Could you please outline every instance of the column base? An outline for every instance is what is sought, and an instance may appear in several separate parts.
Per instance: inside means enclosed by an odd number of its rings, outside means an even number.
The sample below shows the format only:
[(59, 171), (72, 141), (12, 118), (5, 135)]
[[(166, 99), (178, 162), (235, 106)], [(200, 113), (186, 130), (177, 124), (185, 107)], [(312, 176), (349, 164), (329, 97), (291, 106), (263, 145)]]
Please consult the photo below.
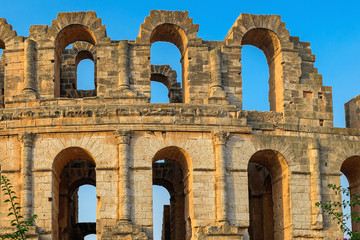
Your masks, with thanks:
[(220, 223), (216, 225), (211, 226), (199, 227), (195, 232), (195, 234), (194, 239), (199, 240), (211, 240), (215, 239), (222, 240), (249, 240), (249, 236), (247, 230), (247, 228), (242, 228), (235, 226), (229, 224), (229, 223), (225, 222), (224, 223)]
[(125, 221), (121, 221), (123, 222), (119, 222), (116, 226), (109, 226), (105, 227), (102, 229), (101, 240), (130, 239), (144, 240), (148, 240), (149, 238), (145, 232), (144, 232), (140, 226), (134, 225), (129, 222)]

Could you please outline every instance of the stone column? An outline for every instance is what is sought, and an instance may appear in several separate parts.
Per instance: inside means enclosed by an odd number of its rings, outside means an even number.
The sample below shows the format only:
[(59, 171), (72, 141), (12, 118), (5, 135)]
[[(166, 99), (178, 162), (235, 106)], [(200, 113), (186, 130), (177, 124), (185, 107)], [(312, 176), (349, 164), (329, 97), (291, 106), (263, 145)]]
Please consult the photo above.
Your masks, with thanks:
[(35, 70), (35, 42), (30, 39), (26, 39), (24, 42), (24, 87), (22, 91), (23, 93), (24, 94), (37, 97), (36, 96), (36, 91)]
[(132, 131), (117, 130), (115, 134), (117, 139), (118, 149), (118, 162), (119, 170), (118, 174), (119, 178), (118, 180), (119, 188), (118, 186), (119, 192), (119, 214), (118, 214), (120, 222), (130, 222), (131, 218), (130, 213), (130, 208), (129, 183), (129, 173), (128, 175), (129, 168), (128, 164), (130, 155), (130, 142), (132, 134)]
[(19, 135), (19, 140), (22, 144), (21, 149), (21, 180), (22, 184), (21, 199), (22, 214), (25, 219), (29, 219), (32, 215), (33, 209), (33, 199), (32, 184), (33, 186), (32, 179), (32, 169), (33, 153), (32, 155), (33, 150), (33, 146), (35, 135), (34, 133), (29, 133), (25, 132)]
[(310, 165), (311, 181), (311, 189), (310, 187), (311, 194), (310, 192), (311, 200), (312, 216), (311, 225), (312, 229), (314, 229), (319, 230), (323, 228), (323, 216), (322, 209), (318, 207), (315, 206), (315, 203), (320, 201), (322, 200), (321, 195), (321, 181), (320, 158), (320, 147), (318, 141), (315, 140), (308, 144), (308, 153)]
[(229, 132), (219, 131), (212, 132), (212, 136), (213, 134), (214, 151), (216, 171), (215, 179), (216, 203), (216, 218), (217, 222), (227, 222), (227, 192), (226, 183), (227, 185), (226, 176), (226, 157), (225, 148), (227, 140), (229, 136)]
[(128, 59), (129, 45), (127, 41), (120, 41), (118, 45), (118, 52), (119, 56), (118, 61), (119, 70), (118, 77), (118, 85), (121, 90), (128, 89), (130, 89), (129, 80), (129, 72)]
[(221, 50), (220, 48), (216, 48), (210, 51), (210, 72), (211, 76), (210, 93), (210, 97), (221, 98), (225, 98), (226, 94), (223, 89), (222, 82), (222, 75), (221, 71), (222, 65)]

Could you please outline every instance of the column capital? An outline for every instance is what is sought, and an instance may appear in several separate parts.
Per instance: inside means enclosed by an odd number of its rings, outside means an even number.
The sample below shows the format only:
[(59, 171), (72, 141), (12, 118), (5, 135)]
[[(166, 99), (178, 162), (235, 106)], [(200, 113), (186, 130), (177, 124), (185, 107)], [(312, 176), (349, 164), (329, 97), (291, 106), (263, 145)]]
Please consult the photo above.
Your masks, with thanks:
[(213, 131), (211, 132), (214, 144), (215, 145), (226, 145), (226, 143), (230, 135), (230, 133), (225, 131)]
[(23, 132), (18, 135), (18, 138), (21, 143), (23, 143), (24, 147), (33, 147), (33, 145), (35, 137), (36, 134), (31, 132)]
[(117, 139), (117, 144), (130, 144), (130, 141), (132, 137), (133, 131), (131, 130), (127, 130), (120, 129), (116, 130), (114, 134), (116, 139)]

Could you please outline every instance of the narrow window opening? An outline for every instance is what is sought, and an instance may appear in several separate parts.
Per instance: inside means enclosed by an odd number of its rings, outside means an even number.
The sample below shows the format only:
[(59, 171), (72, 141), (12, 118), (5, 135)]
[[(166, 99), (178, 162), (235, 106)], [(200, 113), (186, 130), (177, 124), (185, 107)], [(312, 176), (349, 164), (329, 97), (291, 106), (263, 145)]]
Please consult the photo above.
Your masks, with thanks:
[(90, 90), (95, 89), (94, 72), (94, 63), (92, 60), (88, 59), (83, 59), (85, 60), (80, 61), (77, 67), (77, 90)]
[(166, 237), (167, 231), (165, 230), (171, 230), (167, 226), (169, 223), (170, 218), (169, 214), (170, 214), (169, 210), (170, 200), (170, 195), (168, 191), (163, 187), (161, 186), (153, 185), (153, 223), (154, 239), (168, 239), (163, 237), (162, 237), (164, 233)]
[(243, 109), (245, 110), (270, 111), (269, 96), (269, 86), (268, 82), (269, 76), (269, 70), (265, 56), (263, 52), (259, 49), (250, 45), (243, 45), (242, 48), (242, 57), (241, 61), (242, 65), (242, 85), (243, 89), (242, 93), (243, 103)]
[(97, 214), (97, 204), (96, 191), (96, 187), (89, 185), (84, 185), (79, 187), (78, 192), (78, 205), (79, 223), (84, 222), (96, 222)]
[(61, 58), (60, 81), (60, 97), (76, 98), (91, 97), (96, 96), (96, 61), (95, 63), (96, 55), (96, 51), (95, 46), (87, 42), (81, 41), (77, 41), (73, 43), (68, 45), (66, 49), (62, 53)]
[(182, 102), (182, 91), (181, 89), (182, 83), (181, 79), (182, 73), (181, 55), (179, 50), (174, 44), (166, 42), (154, 42), (151, 47), (151, 58), (150, 58), (152, 67), (151, 80), (151, 103), (161, 103)]
[(323, 99), (323, 94), (324, 93), (320, 92), (318, 94), (318, 99)]

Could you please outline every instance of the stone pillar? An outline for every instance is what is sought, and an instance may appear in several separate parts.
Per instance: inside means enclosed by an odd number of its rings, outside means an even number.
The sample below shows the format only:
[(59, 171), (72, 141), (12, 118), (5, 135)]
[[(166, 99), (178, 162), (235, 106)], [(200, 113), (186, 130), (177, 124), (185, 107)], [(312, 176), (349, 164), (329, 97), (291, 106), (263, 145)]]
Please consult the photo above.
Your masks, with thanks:
[(30, 39), (26, 39), (24, 42), (24, 87), (22, 91), (23, 93), (27, 95), (36, 97), (36, 90), (35, 69), (35, 42)]
[(210, 98), (225, 98), (226, 94), (223, 89), (222, 82), (222, 75), (221, 71), (222, 65), (221, 50), (220, 48), (216, 48), (210, 51), (210, 72), (211, 76), (210, 93)]
[(308, 144), (308, 153), (310, 166), (311, 180), (311, 186), (310, 191), (311, 201), (312, 215), (311, 225), (312, 229), (321, 230), (323, 227), (323, 216), (322, 209), (314, 205), (317, 201), (318, 202), (322, 200), (321, 195), (321, 181), (320, 158), (320, 148), (319, 143), (315, 140)]
[(118, 52), (119, 56), (118, 61), (119, 70), (118, 77), (118, 85), (121, 90), (128, 89), (130, 89), (129, 80), (129, 73), (128, 58), (129, 46), (127, 41), (120, 41), (118, 45)]
[(215, 182), (216, 188), (215, 186), (216, 196), (216, 222), (227, 222), (227, 190), (226, 186), (227, 182), (226, 175), (226, 155), (225, 150), (226, 142), (229, 136), (229, 132), (219, 131), (212, 132), (213, 138), (214, 147), (215, 165), (216, 169)]
[(19, 140), (22, 144), (21, 149), (21, 184), (22, 182), (21, 200), (22, 214), (24, 219), (28, 219), (32, 216), (33, 208), (32, 176), (33, 146), (35, 135), (34, 133), (29, 133), (25, 132), (19, 135)]
[(130, 222), (131, 218), (130, 212), (130, 208), (129, 183), (129, 173), (128, 175), (129, 168), (128, 164), (129, 160), (129, 154), (130, 142), (132, 134), (132, 131), (117, 130), (115, 135), (117, 139), (118, 149), (118, 164), (119, 168), (118, 173), (119, 177), (118, 181), (119, 187), (118, 186), (119, 192), (119, 211), (118, 215), (121, 222)]

